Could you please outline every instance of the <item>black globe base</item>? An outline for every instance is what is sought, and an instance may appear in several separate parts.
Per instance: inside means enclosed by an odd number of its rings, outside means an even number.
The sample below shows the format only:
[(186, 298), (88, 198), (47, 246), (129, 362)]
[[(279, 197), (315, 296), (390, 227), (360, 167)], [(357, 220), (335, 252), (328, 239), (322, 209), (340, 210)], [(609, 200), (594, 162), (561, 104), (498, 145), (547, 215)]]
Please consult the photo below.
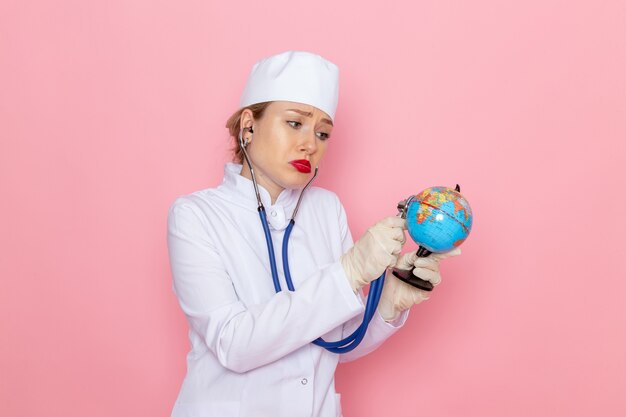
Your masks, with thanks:
[[(392, 268), (392, 274), (404, 282), (417, 288), (426, 291), (432, 291), (434, 287), (432, 283), (428, 281), (421, 279), (413, 274), (414, 267), (410, 270), (404, 270), (396, 268)], [(417, 252), (417, 257), (425, 257), (429, 256), (432, 252), (421, 246), (420, 246)]]

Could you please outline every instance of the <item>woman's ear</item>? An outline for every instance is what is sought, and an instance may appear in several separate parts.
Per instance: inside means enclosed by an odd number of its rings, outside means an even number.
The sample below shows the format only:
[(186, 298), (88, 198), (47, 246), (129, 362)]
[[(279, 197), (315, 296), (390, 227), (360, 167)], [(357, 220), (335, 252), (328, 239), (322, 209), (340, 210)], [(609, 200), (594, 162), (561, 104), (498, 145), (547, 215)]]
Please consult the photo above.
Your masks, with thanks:
[(243, 138), (243, 146), (246, 147), (250, 142), (253, 131), (252, 126), (253, 120), (253, 115), (251, 109), (244, 109), (241, 114), (240, 119), (240, 125), (242, 130), (241, 132), (242, 134), (247, 130), (249, 132), (248, 136)]
[(251, 128), (253, 124), (254, 120), (252, 112), (250, 109), (244, 109), (241, 114), (240, 119), (240, 124), (241, 128)]

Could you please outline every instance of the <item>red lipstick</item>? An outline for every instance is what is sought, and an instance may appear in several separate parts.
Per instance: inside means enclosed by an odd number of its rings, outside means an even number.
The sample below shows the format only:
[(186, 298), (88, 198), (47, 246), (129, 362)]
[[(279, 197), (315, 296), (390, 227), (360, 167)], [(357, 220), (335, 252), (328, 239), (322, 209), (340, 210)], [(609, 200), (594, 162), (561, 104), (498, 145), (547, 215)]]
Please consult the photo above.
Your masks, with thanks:
[(311, 171), (311, 166), (309, 161), (307, 160), (302, 159), (300, 160), (295, 160), (288, 162), (293, 166), (300, 172), (303, 173), (310, 173)]

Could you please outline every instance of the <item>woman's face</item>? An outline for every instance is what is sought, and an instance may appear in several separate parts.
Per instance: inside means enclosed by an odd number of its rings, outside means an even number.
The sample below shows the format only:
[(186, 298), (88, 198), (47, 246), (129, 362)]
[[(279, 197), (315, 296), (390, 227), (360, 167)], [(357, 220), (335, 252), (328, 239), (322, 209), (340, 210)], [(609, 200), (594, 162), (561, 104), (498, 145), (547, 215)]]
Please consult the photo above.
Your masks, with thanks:
[[(329, 116), (324, 112), (310, 105), (286, 101), (274, 101), (269, 104), (261, 118), (254, 120), (250, 110), (243, 110), (240, 121), (242, 127), (251, 127), (254, 133), (244, 130), (243, 138), (250, 140), (246, 148), (252, 163), (258, 183), (267, 189), (274, 201), (283, 189), (303, 187), (309, 180), (325, 153), (333, 126)], [(250, 179), (248, 166), (244, 159), (242, 174)]]

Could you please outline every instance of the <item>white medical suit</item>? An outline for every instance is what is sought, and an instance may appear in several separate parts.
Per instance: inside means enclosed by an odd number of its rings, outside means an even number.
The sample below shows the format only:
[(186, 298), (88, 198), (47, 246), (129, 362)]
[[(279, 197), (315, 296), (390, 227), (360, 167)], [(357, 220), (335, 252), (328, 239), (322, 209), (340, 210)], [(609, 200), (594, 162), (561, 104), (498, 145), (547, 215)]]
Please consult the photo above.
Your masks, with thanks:
[(191, 349), (187, 356), (187, 372), (172, 412), (172, 417), (228, 417), (235, 416), (264, 417), (341, 417), (339, 394), (335, 393), (334, 374), (338, 362), (353, 360), (374, 350), (403, 325), (408, 315), (408, 309), (394, 323), (386, 323), (376, 311), (361, 345), (351, 352), (338, 355), (310, 343), (321, 335), (326, 341), (336, 341), (352, 333), (362, 323), (365, 301), (362, 292), (354, 293), (339, 261), (341, 255), (353, 245), (344, 209), (335, 193), (314, 186), (305, 191), (289, 242), (289, 262), (295, 292), (287, 290), (282, 265), (282, 246), (283, 234), (297, 202), (300, 190), (284, 190), (272, 206), (269, 193), (263, 187), (259, 187), (270, 227), (282, 292), (276, 293), (272, 282), (266, 241), (257, 210), (257, 203), (252, 181), (240, 176), (242, 165), (227, 163), (221, 186), (201, 190), (177, 198), (169, 208), (167, 238), (174, 291), (190, 326), (189, 334)]

